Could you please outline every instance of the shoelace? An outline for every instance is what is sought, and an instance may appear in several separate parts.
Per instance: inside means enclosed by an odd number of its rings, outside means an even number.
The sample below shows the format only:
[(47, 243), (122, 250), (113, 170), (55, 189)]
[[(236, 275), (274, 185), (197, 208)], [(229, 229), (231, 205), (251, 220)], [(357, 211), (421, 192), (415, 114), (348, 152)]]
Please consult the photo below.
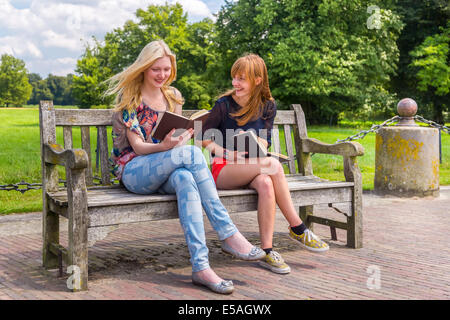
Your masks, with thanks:
[(304, 231), (305, 235), (305, 240), (306, 238), (308, 242), (311, 242), (311, 238), (315, 240), (320, 243), (320, 239), (311, 231), (308, 229), (307, 229)]
[(271, 255), (273, 259), (275, 262), (284, 263), (284, 261), (280, 254), (279, 253), (275, 251), (271, 251)]

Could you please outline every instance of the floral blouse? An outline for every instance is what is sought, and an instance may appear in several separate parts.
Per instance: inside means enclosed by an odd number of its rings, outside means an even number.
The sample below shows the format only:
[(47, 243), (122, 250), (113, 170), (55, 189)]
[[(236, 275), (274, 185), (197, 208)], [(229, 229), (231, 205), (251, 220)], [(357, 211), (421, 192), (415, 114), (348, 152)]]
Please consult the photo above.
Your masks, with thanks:
[(112, 167), (112, 173), (120, 180), (124, 168), (127, 163), (137, 156), (133, 149), (129, 143), (126, 134), (126, 129), (128, 128), (142, 138), (146, 142), (160, 143), (150, 135), (157, 122), (159, 112), (152, 109), (144, 103), (142, 103), (133, 111), (123, 110), (123, 112), (114, 112), (112, 120), (113, 124), (112, 127), (113, 149), (109, 160)]

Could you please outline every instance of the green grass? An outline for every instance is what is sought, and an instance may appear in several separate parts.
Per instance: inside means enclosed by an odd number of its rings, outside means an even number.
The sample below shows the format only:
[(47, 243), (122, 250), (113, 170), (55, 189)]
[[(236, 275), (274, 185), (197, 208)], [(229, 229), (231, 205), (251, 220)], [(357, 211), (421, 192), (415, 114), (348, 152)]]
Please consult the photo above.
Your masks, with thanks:
[[(30, 183), (41, 183), (41, 171), (39, 143), (39, 114), (37, 108), (0, 108), (0, 158), (0, 185), (19, 182), (23, 180)], [(28, 191), (23, 194), (16, 191), (0, 191), (0, 214), (40, 211), (42, 207), (42, 190), (37, 190)], [(313, 159), (313, 170), (316, 175), (329, 180), (344, 180), (342, 156), (314, 154)], [(375, 150), (375, 134), (371, 133), (361, 140), (357, 140), (365, 147), (365, 155), (357, 159), (363, 175), (363, 189), (373, 189)], [(354, 128), (319, 126), (309, 126), (308, 131), (309, 137), (317, 139), (327, 143), (335, 143), (337, 139), (342, 139), (357, 133), (360, 129)], [(440, 169), (440, 185), (450, 185), (450, 135), (442, 133), (442, 163)], [(93, 161), (95, 167), (95, 146), (96, 130), (92, 127), (91, 134), (91, 141)], [(79, 129), (73, 129), (74, 148), (81, 148)], [(58, 128), (57, 133), (58, 143), (62, 144), (62, 128)], [(280, 132), (280, 140), (284, 141), (283, 132)], [(108, 139), (111, 147), (111, 136), (109, 130)], [(60, 171), (62, 178), (64, 170), (60, 167)], [(284, 145), (281, 152), (285, 152)], [(362, 128), (368, 129), (370, 125)]]

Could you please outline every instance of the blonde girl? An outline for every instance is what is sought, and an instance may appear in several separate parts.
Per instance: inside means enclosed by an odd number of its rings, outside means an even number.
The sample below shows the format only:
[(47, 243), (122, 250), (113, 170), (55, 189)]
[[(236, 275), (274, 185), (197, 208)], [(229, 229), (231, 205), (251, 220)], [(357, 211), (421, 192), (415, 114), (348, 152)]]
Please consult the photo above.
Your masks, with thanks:
[(225, 250), (238, 257), (247, 260), (259, 259), (265, 255), (260, 248), (254, 247), (242, 236), (234, 225), (219, 198), (213, 180), (200, 149), (186, 144), (193, 132), (189, 130), (174, 138), (174, 129), (161, 141), (155, 140), (151, 133), (162, 113), (168, 110), (181, 114), (183, 99), (179, 91), (169, 85), (176, 79), (176, 57), (162, 40), (151, 42), (144, 47), (134, 63), (122, 72), (112, 77), (107, 95), (116, 95), (115, 103), (116, 107), (113, 117), (113, 149), (111, 157), (114, 167), (113, 171), (129, 192), (141, 194), (161, 193), (166, 194), (176, 194), (179, 216), (191, 258), (193, 283), (205, 286), (217, 293), (230, 294), (234, 289), (232, 281), (223, 280), (210, 268), (208, 258), (208, 249), (206, 245), (202, 211), (203, 207)]

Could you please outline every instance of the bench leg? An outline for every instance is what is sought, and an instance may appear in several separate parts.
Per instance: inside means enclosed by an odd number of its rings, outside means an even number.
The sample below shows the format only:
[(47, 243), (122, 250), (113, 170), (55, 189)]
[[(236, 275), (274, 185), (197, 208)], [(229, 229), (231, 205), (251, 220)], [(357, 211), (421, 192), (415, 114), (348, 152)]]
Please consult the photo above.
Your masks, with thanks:
[(43, 208), (43, 217), (42, 221), (43, 225), (43, 254), (42, 258), (43, 262), (43, 267), (46, 269), (56, 269), (59, 265), (59, 257), (50, 250), (50, 243), (59, 244), (59, 215), (55, 213), (47, 209), (49, 208)]
[(362, 238), (363, 230), (362, 209), (362, 205), (352, 205), (351, 216), (347, 217), (347, 246), (351, 248), (362, 248), (363, 244), (363, 236)]
[(313, 215), (313, 206), (301, 206), (303, 207), (299, 207), (299, 214), (300, 218), (307, 228), (313, 231), (313, 224), (308, 217)]
[(70, 276), (67, 282), (68, 288), (74, 291), (82, 291), (88, 289), (88, 220), (87, 193), (85, 183), (85, 179), (83, 170), (71, 170), (68, 176), (68, 203), (69, 225), (69, 245), (68, 268), (67, 272)]

